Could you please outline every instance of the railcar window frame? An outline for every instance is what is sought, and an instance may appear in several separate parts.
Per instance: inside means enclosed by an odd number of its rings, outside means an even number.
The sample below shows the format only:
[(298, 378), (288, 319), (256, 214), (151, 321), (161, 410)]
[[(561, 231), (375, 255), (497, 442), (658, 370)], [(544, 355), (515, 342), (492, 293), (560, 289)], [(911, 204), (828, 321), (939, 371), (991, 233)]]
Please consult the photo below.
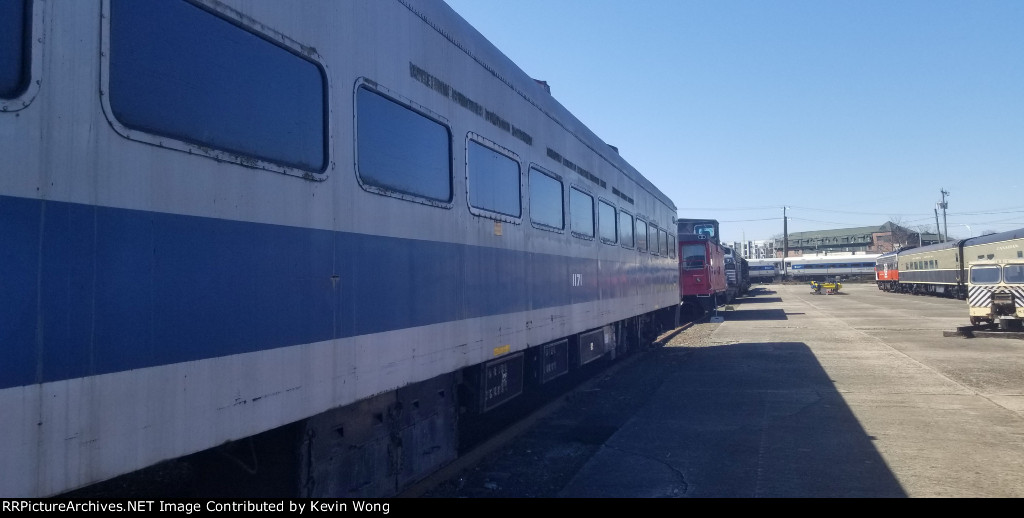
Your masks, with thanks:
[[(149, 4), (128, 0), (103, 0), (101, 71), (102, 106), (105, 114), (115, 131), (128, 139), (248, 167), (272, 171), (315, 181), (324, 181), (331, 166), (332, 129), (327, 69), (310, 45), (303, 45), (220, 4), (197, 0)], [(168, 38), (170, 42), (193, 41), (204, 51), (166, 51), (173, 46), (150, 35)], [(162, 25), (133, 23), (132, 15), (144, 17), (150, 22), (157, 18)], [(158, 17), (132, 9), (154, 9), (168, 9)], [(192, 37), (180, 31), (182, 26), (195, 27)], [(175, 88), (183, 83), (193, 88)], [(260, 110), (252, 110), (250, 105), (259, 105)], [(205, 80), (216, 75), (218, 81)], [(194, 38), (201, 33), (206, 40)]]
[(0, 98), (7, 99), (14, 99), (20, 96), (27, 87), (31, 68), (32, 2), (28, 0), (7, 0), (0, 4), (0, 66)]
[[(355, 174), (360, 187), (366, 191), (380, 195), (447, 209), (451, 208), (454, 203), (453, 133), (447, 120), (391, 92), (386, 88), (364, 78), (357, 82), (353, 98), (355, 109)], [(437, 185), (431, 189), (415, 188), (398, 185), (401, 179), (394, 176), (386, 177), (390, 182), (384, 180), (385, 174), (369, 176), (369, 167), (365, 167), (362, 161), (369, 150), (362, 150), (363, 140), (360, 127), (360, 113), (368, 120), (379, 120), (365, 113), (358, 97), (363, 91), (389, 103), (388, 109), (397, 108), (396, 114), (414, 117), (404, 121), (409, 131), (413, 131), (412, 124), (420, 125), (421, 131), (426, 128), (434, 131), (443, 130), (446, 158), (434, 157), (437, 162), (434, 166), (437, 170), (431, 178)], [(408, 148), (402, 147), (406, 150), (401, 153), (390, 153), (388, 160), (405, 157), (410, 163), (409, 167), (403, 168), (391, 163), (389, 174), (393, 175), (395, 170), (404, 171), (410, 167), (416, 167), (424, 162), (418, 154), (410, 154)], [(428, 151), (439, 153), (441, 149), (423, 148), (422, 145), (427, 139), (418, 138), (421, 153)], [(382, 132), (380, 137), (385, 140), (389, 140), (388, 132)]]
[(1011, 263), (1003, 266), (1003, 277), (1004, 283), (1017, 285), (1018, 284), (1024, 284), (1024, 264), (1019, 264)]
[[(531, 224), (538, 229), (560, 233), (565, 231), (565, 185), (562, 177), (539, 166), (531, 163), (528, 169), (529, 197), (529, 209)], [(558, 185), (558, 206), (559, 222), (557, 226), (538, 219), (538, 213), (545, 219), (544, 212), (539, 213), (534, 209), (543, 204), (537, 202), (547, 202), (552, 205), (545, 212), (553, 207), (554, 196), (550, 196), (540, 189), (545, 189), (543, 182), (548, 180), (552, 182), (548, 186)], [(535, 179), (542, 180), (544, 181), (535, 181)]]
[[(635, 239), (634, 230), (635, 220), (633, 214), (625, 210), (620, 209), (619, 214), (619, 245), (628, 249), (633, 249), (635, 246)], [(623, 217), (629, 218), (629, 224), (627, 225), (623, 224)], [(628, 235), (628, 241), (625, 239)]]
[[(594, 196), (582, 188), (575, 185), (570, 185), (569, 199), (570, 229), (573, 236), (581, 239), (592, 240), (596, 238), (596, 225)], [(584, 198), (589, 201), (589, 212), (584, 208), (577, 209), (576, 199), (583, 202)], [(589, 223), (589, 234), (577, 227)]]
[[(998, 265), (978, 265), (970, 267), (970, 277), (969, 277), (971, 285), (990, 285), (999, 284), (1002, 277), (1001, 267)], [(992, 277), (976, 278), (976, 274), (987, 273), (991, 271), (995, 273), (994, 281)]]
[(648, 238), (647, 243), (647, 250), (650, 254), (655, 256), (659, 255), (658, 244), (657, 245), (658, 227), (652, 222), (647, 222), (647, 234)]
[[(634, 238), (637, 251), (645, 253), (649, 252), (649, 225), (646, 219), (638, 216), (635, 218), (634, 229)], [(642, 237), (643, 237), (642, 241), (640, 240), (641, 234), (640, 230), (641, 224), (643, 228)]]
[[(471, 132), (467, 135), (466, 146), (465, 169), (467, 204), (471, 213), (481, 217), (519, 224), (523, 214), (523, 185), (522, 164), (517, 154), (480, 135)], [(509, 200), (502, 201), (496, 198), (488, 199), (486, 197), (503, 195), (502, 189), (510, 189), (513, 183), (516, 189), (515, 199), (516, 213), (504, 212), (499, 205)], [(499, 160), (494, 167), (482, 168), (476, 165), (491, 158)], [(515, 169), (515, 180), (501, 177), (512, 172), (504, 169), (513, 165)], [(504, 184), (500, 185), (489, 183), (497, 178)]]
[[(597, 220), (598, 234), (602, 242), (608, 244), (613, 245), (618, 243), (618, 209), (613, 203), (598, 196), (598, 203), (597, 208), (598, 216)], [(611, 229), (608, 228), (606, 218), (608, 215), (606, 210), (601, 210), (606, 207), (611, 209)], [(611, 237), (606, 236), (610, 229)]]
[[(0, 45), (13, 44), (15, 48), (10, 48), (10, 56), (13, 60), (6, 72), (0, 71), (0, 74), (8, 74), (6, 92), (0, 87), (0, 113), (11, 113), (26, 108), (34, 99), (39, 91), (40, 83), (42, 48), (44, 44), (45, 33), (43, 29), (43, 2), (36, 0), (20, 0), (6, 5), (18, 10), (13, 16), (0, 16), (7, 26), (0, 25), (1, 29), (11, 41), (0, 42)], [(18, 26), (20, 35), (8, 30)]]
[[(707, 255), (707, 248), (704, 244), (698, 243), (684, 243), (681, 248), (681, 260), (683, 271), (702, 270), (709, 262)], [(698, 249), (700, 250), (700, 259), (697, 263), (693, 258), (698, 256), (692, 252)]]

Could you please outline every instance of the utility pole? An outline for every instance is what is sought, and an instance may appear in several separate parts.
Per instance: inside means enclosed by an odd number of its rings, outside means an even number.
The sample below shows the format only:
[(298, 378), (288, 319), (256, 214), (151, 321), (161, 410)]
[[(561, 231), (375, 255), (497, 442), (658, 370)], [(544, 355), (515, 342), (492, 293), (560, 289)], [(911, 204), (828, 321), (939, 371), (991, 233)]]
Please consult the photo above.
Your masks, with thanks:
[(783, 220), (784, 226), (783, 239), (783, 243), (782, 274), (784, 280), (786, 276), (786, 264), (785, 260), (788, 255), (788, 219), (786, 215), (786, 207), (783, 207)]
[(937, 233), (939, 238), (939, 242), (945, 242), (945, 240), (942, 235), (942, 230), (940, 226), (939, 227), (938, 210), (938, 204), (937, 204), (935, 209), (934, 209), (936, 221), (936, 225)]
[(940, 205), (943, 211), (943, 232), (948, 240), (948, 229), (946, 217), (946, 210), (948, 205), (946, 201), (946, 197), (950, 193), (944, 189), (940, 189), (942, 197), (942, 201)]

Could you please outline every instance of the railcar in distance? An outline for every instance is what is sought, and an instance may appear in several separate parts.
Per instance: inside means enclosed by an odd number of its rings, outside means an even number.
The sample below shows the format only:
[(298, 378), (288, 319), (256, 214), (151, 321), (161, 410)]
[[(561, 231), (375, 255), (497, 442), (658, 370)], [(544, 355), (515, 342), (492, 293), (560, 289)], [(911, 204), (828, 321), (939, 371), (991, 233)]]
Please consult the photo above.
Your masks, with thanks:
[(879, 255), (876, 259), (875, 264), (875, 279), (878, 286), (879, 290), (892, 292), (899, 290), (898, 250)]
[(778, 258), (763, 258), (759, 259), (748, 259), (749, 278), (751, 283), (770, 283), (775, 281), (781, 273), (782, 260)]
[(833, 280), (837, 277), (843, 280), (866, 278), (873, 278), (878, 254), (859, 254), (855, 255), (833, 255), (793, 257), (785, 258), (785, 267), (786, 275), (793, 280), (808, 281), (814, 280), (819, 281)]
[(898, 252), (898, 290), (903, 293), (936, 295), (961, 299), (966, 299), (966, 287), (964, 279), (963, 240), (928, 245)]
[(971, 325), (996, 324), (1003, 329), (1020, 330), (1024, 321), (1024, 228), (1011, 231), (967, 239), (963, 246), (963, 256), (967, 264), (966, 270), (968, 310)]
[(727, 288), (726, 303), (731, 303), (738, 297), (747, 293), (750, 287), (749, 266), (746, 259), (736, 253), (734, 248), (730, 247), (723, 247), (724, 253), (725, 269)]
[(679, 254), (679, 271), (680, 294), (682, 302), (691, 312), (708, 313), (727, 301), (728, 288), (725, 265), (725, 249), (718, 241), (718, 222), (714, 220), (681, 219), (677, 221)]

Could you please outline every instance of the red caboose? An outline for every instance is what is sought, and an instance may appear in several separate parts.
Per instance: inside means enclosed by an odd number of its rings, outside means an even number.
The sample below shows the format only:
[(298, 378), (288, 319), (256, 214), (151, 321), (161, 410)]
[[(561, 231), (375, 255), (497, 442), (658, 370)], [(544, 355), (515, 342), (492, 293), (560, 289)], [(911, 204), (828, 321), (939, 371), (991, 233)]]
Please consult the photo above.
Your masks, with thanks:
[(717, 238), (717, 220), (701, 220), (707, 224), (693, 223), (697, 220), (679, 220), (678, 224), (679, 230), (678, 239), (680, 267), (680, 294), (683, 305), (691, 305), (708, 313), (726, 301), (727, 282), (725, 268), (725, 253)]

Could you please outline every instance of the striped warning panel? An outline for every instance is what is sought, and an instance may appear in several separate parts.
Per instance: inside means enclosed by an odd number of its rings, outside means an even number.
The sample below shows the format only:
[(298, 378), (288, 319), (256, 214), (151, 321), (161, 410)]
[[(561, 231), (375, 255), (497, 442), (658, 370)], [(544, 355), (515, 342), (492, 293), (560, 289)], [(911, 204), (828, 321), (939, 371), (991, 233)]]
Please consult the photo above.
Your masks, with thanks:
[(1024, 307), (1024, 286), (969, 286), (968, 299), (969, 307), (990, 307), (992, 303), (992, 298), (995, 293), (1009, 292), (1013, 293), (1014, 299), (1014, 303), (1016, 307)]

